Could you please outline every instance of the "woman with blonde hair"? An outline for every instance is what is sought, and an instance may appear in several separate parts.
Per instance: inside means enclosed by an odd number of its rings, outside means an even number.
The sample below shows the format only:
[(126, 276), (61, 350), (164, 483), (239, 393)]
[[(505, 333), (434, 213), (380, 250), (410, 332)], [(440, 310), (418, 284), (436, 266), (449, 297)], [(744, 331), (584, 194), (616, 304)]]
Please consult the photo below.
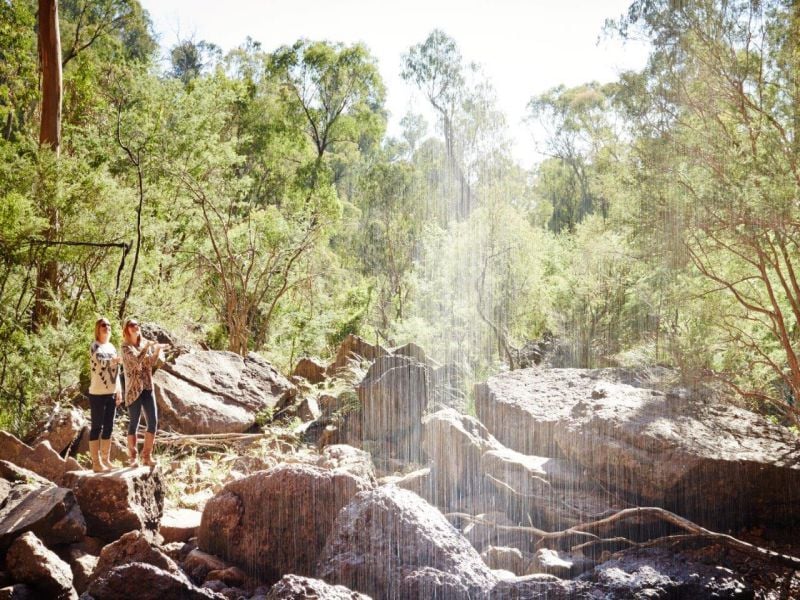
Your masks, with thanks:
[(122, 398), (119, 374), (119, 365), (123, 360), (117, 356), (115, 347), (110, 343), (111, 333), (110, 322), (103, 317), (96, 321), (94, 329), (94, 340), (90, 347), (90, 384), (89, 388), (90, 416), (91, 421), (89, 439), (89, 445), (93, 471), (98, 472), (111, 470), (110, 454), (111, 436), (116, 409)]
[(152, 458), (152, 454), (158, 422), (156, 403), (153, 393), (152, 372), (161, 350), (169, 346), (165, 344), (160, 344), (142, 337), (138, 321), (128, 318), (123, 328), (122, 356), (126, 387), (125, 402), (130, 418), (127, 441), (130, 466), (137, 465), (137, 430), (142, 412), (145, 412), (146, 430), (141, 456), (142, 464), (153, 467), (155, 463)]

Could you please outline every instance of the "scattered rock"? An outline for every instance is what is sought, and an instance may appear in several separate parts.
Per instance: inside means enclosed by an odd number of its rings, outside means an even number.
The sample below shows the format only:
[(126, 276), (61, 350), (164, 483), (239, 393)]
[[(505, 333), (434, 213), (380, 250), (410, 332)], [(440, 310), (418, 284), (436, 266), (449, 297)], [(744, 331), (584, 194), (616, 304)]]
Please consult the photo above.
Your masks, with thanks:
[(359, 362), (363, 359), (369, 361), (373, 361), (380, 356), (388, 355), (389, 351), (379, 345), (374, 345), (370, 344), (360, 337), (350, 333), (341, 344), (334, 361), (328, 368), (328, 373), (334, 373), (348, 366), (351, 361), (355, 362)]
[(30, 586), (23, 584), (16, 584), (14, 585), (7, 586), (0, 588), (0, 600), (38, 600), (38, 594), (35, 589)]
[(59, 485), (63, 485), (65, 475), (68, 471), (80, 469), (80, 464), (74, 459), (70, 457), (64, 459), (54, 450), (46, 440), (38, 443), (33, 447), (27, 445), (6, 431), (0, 430), (0, 460), (4, 460), (31, 471)]
[[(494, 576), (471, 545), (452, 527), (438, 510), (413, 493), (393, 486), (386, 486), (358, 494), (340, 513), (319, 562), (317, 576), (329, 582), (343, 585), (376, 598), (394, 598), (398, 585), (409, 574), (425, 568), (446, 574), (447, 582), (457, 582), (458, 586), (476, 595), (485, 594), (495, 583)], [(416, 577), (416, 584), (408, 583), (409, 589), (428, 590), (442, 582), (435, 577)], [(408, 595), (397, 596), (405, 598), (450, 597), (445, 595), (413, 595), (410, 590)]]
[[(385, 443), (391, 456), (414, 462), (421, 462), (421, 418), (428, 405), (429, 395), (429, 375), (427, 367), (412, 361), (395, 357), (385, 357), (390, 360), (375, 363), (357, 389), (362, 408), (363, 432), (364, 439)], [(388, 370), (380, 371), (385, 362)], [(400, 365), (389, 368), (394, 363)]]
[(156, 534), (163, 513), (164, 497), (163, 481), (160, 470), (143, 467), (117, 470), (105, 473), (96, 473), (89, 471), (72, 471), (67, 474), (67, 483), (73, 490), (86, 520), (87, 534), (109, 541), (116, 540), (125, 533), (134, 530)]
[(47, 422), (40, 428), (41, 432), (35, 440), (34, 445), (46, 440), (57, 454), (63, 454), (77, 443), (82, 434), (88, 432), (88, 422), (83, 410), (69, 407), (54, 411)]
[(489, 546), (480, 553), (481, 557), (490, 569), (495, 570), (502, 569), (510, 572), (516, 575), (524, 575), (527, 567), (528, 561), (523, 555), (521, 551), (517, 548)]
[(611, 510), (621, 508), (607, 492), (585, 477), (578, 466), (568, 460), (525, 455), (507, 448), (489, 450), (481, 457), (480, 468), (494, 487), (494, 494), (498, 499), (498, 505), (517, 521), (529, 523), (554, 531), (566, 529), (581, 522), (600, 518)]
[(8, 550), (5, 560), (7, 568), (15, 581), (31, 586), (40, 596), (59, 600), (77, 600), (78, 596), (73, 586), (73, 576), (68, 564), (63, 561), (53, 552), (46, 548), (42, 541), (30, 532), (26, 532), (17, 538)]
[(226, 569), (231, 565), (218, 557), (195, 548), (191, 550), (183, 561), (182, 565), (184, 569), (195, 582), (205, 582), (209, 573), (216, 571), (222, 571)]
[(680, 555), (660, 549), (636, 549), (623, 552), (619, 556), (600, 565), (581, 579), (591, 582), (598, 594), (603, 593), (605, 597), (622, 598), (679, 598), (703, 600), (708, 598), (727, 599), (754, 598), (754, 590), (741, 577), (729, 569), (715, 564), (705, 564), (691, 561)]
[(130, 531), (122, 536), (116, 541), (105, 546), (101, 552), (92, 579), (105, 577), (110, 571), (116, 567), (130, 563), (145, 563), (151, 565), (180, 577), (185, 577), (175, 562), (160, 550), (152, 546), (140, 531)]
[(544, 573), (554, 575), (563, 579), (567, 579), (572, 578), (592, 569), (595, 565), (594, 561), (581, 555), (573, 555), (561, 552), (556, 550), (543, 548), (536, 551), (528, 564), (520, 574), (527, 574)]
[(285, 464), (230, 483), (206, 504), (198, 537), (199, 548), (233, 563), (260, 580), (269, 583), (275, 582), (285, 574), (312, 575), (314, 565), (331, 530), (337, 513), (356, 493), (374, 486), (369, 479), (355, 476), (345, 469), (327, 469), (301, 464)]
[(94, 600), (163, 600), (171, 598), (185, 600), (228, 600), (223, 596), (207, 589), (197, 587), (183, 577), (149, 564), (135, 562), (122, 565), (114, 568), (104, 576), (92, 582), (87, 591), (90, 598)]

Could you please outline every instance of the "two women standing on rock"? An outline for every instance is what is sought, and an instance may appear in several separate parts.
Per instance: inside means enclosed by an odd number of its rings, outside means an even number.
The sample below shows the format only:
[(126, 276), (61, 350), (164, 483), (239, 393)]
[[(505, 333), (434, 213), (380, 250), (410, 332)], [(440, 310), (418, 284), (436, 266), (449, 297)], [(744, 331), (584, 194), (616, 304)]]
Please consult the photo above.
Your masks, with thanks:
[(89, 395), (91, 422), (89, 442), (93, 471), (98, 472), (108, 471), (112, 468), (110, 458), (111, 436), (116, 409), (123, 401), (122, 388), (119, 375), (119, 365), (123, 364), (126, 386), (124, 401), (130, 417), (127, 440), (129, 464), (134, 467), (137, 463), (137, 430), (143, 411), (147, 427), (140, 461), (147, 466), (155, 466), (152, 455), (157, 427), (157, 412), (152, 383), (152, 371), (161, 350), (169, 346), (144, 339), (141, 335), (139, 325), (134, 319), (128, 319), (123, 328), (122, 357), (118, 356), (115, 348), (111, 342), (111, 327), (108, 319), (100, 318), (95, 323), (95, 339), (90, 348), (90, 380)]
[(131, 466), (137, 465), (137, 431), (142, 412), (145, 412), (146, 430), (141, 456), (141, 463), (147, 466), (155, 466), (152, 455), (157, 427), (157, 409), (153, 393), (152, 372), (161, 350), (167, 348), (168, 344), (161, 344), (142, 338), (139, 322), (128, 318), (123, 328), (122, 360), (124, 369), (126, 386), (125, 401), (130, 417), (127, 440), (128, 452)]

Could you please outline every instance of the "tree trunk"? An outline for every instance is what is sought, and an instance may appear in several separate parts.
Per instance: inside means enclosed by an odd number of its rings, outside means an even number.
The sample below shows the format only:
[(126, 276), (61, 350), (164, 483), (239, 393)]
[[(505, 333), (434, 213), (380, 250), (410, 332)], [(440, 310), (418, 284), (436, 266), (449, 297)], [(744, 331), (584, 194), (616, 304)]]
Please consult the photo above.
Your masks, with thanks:
[[(57, 157), (60, 149), (61, 133), (62, 80), (61, 50), (57, 0), (39, 0), (38, 24), (39, 30), (39, 52), (42, 86), (42, 95), (40, 137), (40, 147), (50, 148)], [(55, 312), (52, 305), (53, 295), (57, 287), (58, 265), (54, 258), (43, 256), (37, 273), (32, 320), (32, 327), (35, 332), (46, 324), (53, 324), (55, 317)], [(57, 180), (55, 185), (46, 185), (44, 181), (40, 189), (45, 190), (40, 199), (44, 205), (44, 211), (48, 219), (47, 229), (43, 233), (44, 239), (49, 242), (56, 239), (59, 231), (59, 216), (56, 199), (47, 197), (49, 189), (58, 194)], [(43, 177), (49, 177), (50, 173), (43, 173)], [(53, 176), (57, 177), (57, 170)]]

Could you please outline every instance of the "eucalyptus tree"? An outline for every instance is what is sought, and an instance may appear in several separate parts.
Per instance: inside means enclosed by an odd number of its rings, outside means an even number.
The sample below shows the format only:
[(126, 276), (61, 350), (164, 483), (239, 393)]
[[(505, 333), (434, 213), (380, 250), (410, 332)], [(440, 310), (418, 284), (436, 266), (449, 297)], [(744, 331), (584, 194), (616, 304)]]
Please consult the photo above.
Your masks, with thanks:
[(800, 165), (798, 147), (800, 103), (798, 40), (800, 36), (800, 4), (777, 0), (761, 2), (703, 0), (691, 3), (636, 1), (617, 26), (622, 33), (643, 32), (652, 41), (653, 51), (643, 78), (635, 82), (653, 98), (648, 109), (660, 117), (646, 121), (645, 137), (637, 144), (644, 162), (655, 161), (667, 169), (663, 182), (664, 210), (686, 215), (683, 236), (691, 262), (708, 284), (704, 298), (716, 303), (715, 324), (723, 335), (721, 342), (729, 349), (717, 363), (725, 380), (747, 398), (763, 401), (798, 424), (800, 418), (796, 402), (800, 397), (800, 287), (798, 275), (800, 256), (800, 207)]
[(306, 132), (315, 147), (317, 160), (321, 161), (326, 154), (347, 146), (356, 147), (366, 139), (380, 140), (385, 127), (385, 115), (383, 109), (385, 89), (374, 58), (363, 44), (346, 45), (321, 41), (300, 40), (293, 45), (280, 48), (272, 54), (270, 64), (272, 75), (281, 80), (287, 104), (304, 117)]

